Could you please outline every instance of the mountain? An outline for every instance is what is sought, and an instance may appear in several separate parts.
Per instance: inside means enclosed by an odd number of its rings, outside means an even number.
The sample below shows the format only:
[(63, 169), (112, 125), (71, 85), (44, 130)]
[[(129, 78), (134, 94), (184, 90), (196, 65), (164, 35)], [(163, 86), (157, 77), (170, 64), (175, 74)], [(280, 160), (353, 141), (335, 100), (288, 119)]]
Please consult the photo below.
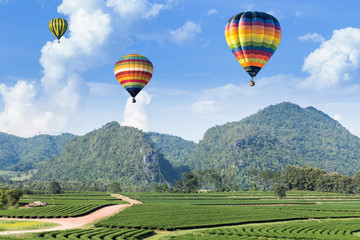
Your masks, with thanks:
[(40, 135), (29, 138), (23, 138), (8, 134), (0, 132), (0, 170), (26, 171), (30, 169), (35, 169), (39, 167), (42, 163), (52, 158), (56, 157), (68, 141), (76, 136), (72, 134), (67, 133), (56, 136), (44, 135)]
[(1, 169), (20, 168), (18, 169), (39, 168), (33, 179), (46, 180), (65, 180), (98, 181), (107, 183), (115, 181), (127, 186), (146, 185), (153, 183), (173, 182), (180, 171), (214, 169), (226, 176), (229, 181), (239, 184), (249, 185), (247, 173), (250, 169), (278, 171), (284, 169), (287, 164), (302, 166), (306, 165), (323, 169), (330, 173), (335, 172), (350, 176), (360, 169), (360, 139), (324, 113), (312, 107), (303, 108), (293, 103), (285, 102), (269, 106), (239, 121), (213, 127), (207, 130), (202, 140), (197, 144), (172, 135), (155, 133), (146, 133), (131, 127), (122, 127), (116, 122), (110, 122), (99, 129), (74, 139), (74, 135), (64, 134), (56, 137), (45, 135), (25, 139), (6, 134), (0, 134), (0, 163)]
[(197, 145), (192, 141), (185, 140), (180, 137), (175, 136), (167, 134), (163, 134), (152, 132), (146, 133), (154, 143), (156, 148), (163, 154), (165, 158), (169, 160), (172, 165), (180, 171), (188, 171), (189, 169), (185, 167), (187, 164), (187, 162), (194, 150)]
[(196, 147), (188, 162), (190, 169), (204, 169), (213, 168), (225, 174), (234, 181), (240, 183), (248, 183), (246, 179), (246, 172), (250, 169), (256, 169), (260, 171), (269, 170), (273, 171), (282, 170), (288, 164), (303, 166), (307, 165), (324, 169), (329, 172), (337, 172), (341, 174), (351, 175), (360, 169), (360, 139), (351, 133), (337, 122), (324, 113), (312, 107), (303, 108), (293, 103), (286, 102), (272, 105), (238, 122), (233, 122), (210, 128)]
[(173, 182), (177, 175), (170, 163), (164, 157), (155, 146), (147, 134), (133, 127), (122, 127), (116, 122), (109, 122), (101, 128), (93, 131), (83, 136), (78, 137), (68, 143), (57, 157), (47, 163), (34, 175), (33, 179), (46, 180), (53, 179), (66, 181), (70, 180), (93, 181), (98, 181), (108, 183), (116, 181), (122, 185), (131, 186), (147, 185), (152, 183)]

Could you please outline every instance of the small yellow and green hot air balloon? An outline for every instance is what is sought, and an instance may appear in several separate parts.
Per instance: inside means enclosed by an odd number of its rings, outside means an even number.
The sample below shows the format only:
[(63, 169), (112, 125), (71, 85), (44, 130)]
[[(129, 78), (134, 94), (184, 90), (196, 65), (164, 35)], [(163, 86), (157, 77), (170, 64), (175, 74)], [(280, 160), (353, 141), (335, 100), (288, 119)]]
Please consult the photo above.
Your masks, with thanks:
[(249, 12), (243, 12), (233, 16), (228, 21), (225, 28), (225, 38), (230, 49), (236, 58), (245, 70), (251, 77), (250, 86), (255, 86), (254, 78), (271, 57), (273, 55), (279, 44), (281, 39), (281, 28), (277, 19), (269, 14), (262, 12)]
[(152, 76), (153, 72), (153, 65), (148, 58), (141, 55), (135, 54), (130, 54), (120, 58), (115, 65), (114, 72), (115, 76), (118, 81), (129, 93), (133, 97), (132, 102), (134, 103), (136, 102), (135, 98), (138, 93), (145, 87), (150, 80)]
[(60, 43), (60, 38), (64, 35), (68, 28), (68, 24), (66, 20), (62, 18), (54, 18), (56, 19), (52, 19), (49, 23), (49, 28), (50, 30), (53, 34), (58, 40), (58, 43)]

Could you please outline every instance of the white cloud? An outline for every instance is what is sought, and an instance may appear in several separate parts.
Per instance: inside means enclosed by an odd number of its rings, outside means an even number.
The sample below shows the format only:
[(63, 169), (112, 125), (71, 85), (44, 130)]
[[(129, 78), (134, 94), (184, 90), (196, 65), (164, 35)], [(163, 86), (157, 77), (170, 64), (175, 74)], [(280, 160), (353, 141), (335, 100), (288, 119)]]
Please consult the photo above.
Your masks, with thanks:
[(342, 117), (340, 114), (334, 114), (333, 117), (334, 120), (339, 121), (343, 118)]
[(332, 36), (329, 40), (322, 42), (321, 46), (306, 57), (302, 69), (306, 72), (310, 74), (299, 86), (305, 88), (314, 88), (318, 90), (331, 87), (341, 82), (350, 80), (351, 73), (359, 67), (360, 53), (360, 29), (356, 28), (349, 28), (351, 27), (334, 31)]
[(214, 9), (210, 9), (207, 13), (207, 17), (208, 16), (214, 15), (218, 13), (218, 10), (213, 8)]
[(245, 4), (243, 5), (244, 11), (254, 11), (255, 6), (252, 4)]
[(83, 100), (89, 94), (89, 87), (82, 78), (80, 74), (92, 67), (96, 64), (97, 59), (101, 54), (101, 50), (104, 42), (107, 38), (112, 30), (110, 26), (110, 16), (99, 8), (105, 4), (100, 0), (80, 0), (76, 1), (68, 0), (63, 0), (62, 4), (58, 7), (58, 11), (68, 16), (69, 28), (69, 38), (62, 37), (60, 45), (55, 38), (52, 42), (47, 42), (41, 50), (40, 62), (43, 69), (43, 76), (39, 82), (27, 83), (24, 81), (19, 80), (15, 86), (11, 87), (1, 85), (0, 95), (2, 95), (4, 104), (4, 110), (0, 115), (0, 131), (26, 137), (40, 133), (38, 132), (53, 134), (68, 130), (80, 123), (79, 116), (82, 111), (84, 105)]
[(186, 43), (191, 40), (195, 38), (196, 34), (201, 33), (202, 30), (201, 29), (200, 25), (195, 23), (191, 21), (187, 21), (184, 25), (175, 30), (170, 30), (169, 32), (171, 36), (172, 41), (176, 44), (181, 44)]
[(202, 114), (206, 114), (215, 113), (219, 111), (220, 109), (221, 108), (217, 107), (214, 101), (209, 101), (206, 100), (202, 101), (198, 101), (192, 104), (192, 108), (194, 112)]
[(163, 10), (171, 8), (171, 6), (172, 0), (168, 0), (165, 4), (151, 3), (147, 0), (107, 0), (105, 4), (109, 7), (112, 7), (118, 13), (121, 18), (129, 20), (133, 18), (141, 19), (142, 18), (146, 18), (144, 19), (155, 17), (158, 15), (161, 10)]
[(316, 42), (323, 42), (325, 40), (323, 36), (317, 33), (308, 33), (302, 36), (299, 36), (298, 39), (302, 41), (310, 40)]
[(97, 82), (88, 82), (87, 84), (89, 88), (89, 95), (92, 96), (104, 96), (111, 95), (117, 92), (118, 92), (118, 88), (121, 87), (119, 84), (113, 84)]
[(132, 103), (132, 97), (127, 100), (123, 115), (123, 121), (119, 124), (122, 126), (132, 126), (144, 131), (148, 131), (149, 130), (149, 126), (148, 121), (146, 110), (146, 106), (150, 104), (151, 100), (151, 96), (146, 92), (142, 91), (137, 95), (136, 99), (136, 103)]

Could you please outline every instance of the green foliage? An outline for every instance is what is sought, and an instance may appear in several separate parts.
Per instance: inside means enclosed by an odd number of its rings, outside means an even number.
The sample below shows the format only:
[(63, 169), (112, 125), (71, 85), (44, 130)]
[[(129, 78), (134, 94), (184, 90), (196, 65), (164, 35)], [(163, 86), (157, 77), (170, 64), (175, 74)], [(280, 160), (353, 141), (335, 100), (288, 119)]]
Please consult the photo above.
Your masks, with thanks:
[(178, 191), (186, 193), (194, 193), (199, 191), (200, 187), (200, 181), (201, 181), (200, 177), (192, 172), (188, 172), (186, 173), (182, 173), (182, 176), (179, 181), (176, 181), (175, 187), (176, 191)]
[[(44, 164), (34, 176), (34, 180), (79, 181), (96, 182), (108, 184), (115, 181), (121, 184), (122, 188), (130, 187), (136, 190), (145, 188), (150, 189), (152, 184), (174, 184), (179, 172), (213, 169), (221, 177), (223, 190), (237, 190), (240, 186), (244, 189), (254, 189), (271, 190), (271, 185), (277, 181), (279, 171), (284, 171), (286, 165), (314, 167), (321, 170), (302, 177), (308, 185), (300, 187), (294, 185), (292, 189), (332, 191), (360, 192), (360, 174), (353, 180), (354, 188), (344, 189), (350, 180), (336, 174), (353, 176), (359, 169), (360, 155), (360, 139), (352, 134), (329, 116), (312, 107), (302, 108), (295, 104), (285, 102), (270, 106), (240, 121), (213, 127), (207, 130), (202, 140), (197, 144), (171, 135), (154, 133), (146, 133), (130, 127), (120, 127), (118, 123), (112, 121), (99, 129), (71, 140), (56, 158)], [(63, 134), (59, 138), (43, 135), (32, 138), (19, 140), (14, 136), (0, 133), (0, 168), (19, 166), (13, 170), (37, 168), (47, 159), (56, 156), (65, 142), (75, 136)], [(220, 190), (208, 178), (207, 183), (201, 182), (201, 187)], [(310, 181), (315, 173), (320, 175), (318, 182)], [(333, 175), (323, 175), (322, 171), (334, 173)], [(330, 178), (332, 185), (328, 184)]]
[[(110, 196), (109, 194), (101, 193), (87, 192), (80, 193), (77, 192), (73, 193), (60, 194), (52, 195), (54, 194), (40, 195), (25, 195), (18, 203), (25, 204), (34, 201), (40, 201), (44, 203), (47, 202), (48, 204), (47, 206), (28, 208), (11, 209), (5, 210), (0, 210), (0, 217), (10, 217), (33, 218), (46, 218), (53, 217), (57, 218), (62, 217), (71, 217), (82, 216), (88, 214), (105, 206), (113, 205), (118, 204), (123, 204), (128, 203)], [(54, 202), (54, 206), (51, 204)]]
[(121, 191), (120, 184), (116, 182), (114, 182), (110, 184), (109, 187), (109, 192), (112, 193), (120, 193)]
[(147, 133), (147, 134), (154, 143), (156, 148), (163, 154), (165, 158), (169, 160), (172, 165), (177, 168), (181, 171), (188, 171), (188, 166), (187, 161), (191, 155), (197, 145), (194, 142), (185, 140), (179, 137), (166, 134), (162, 134), (153, 132)]
[(348, 176), (335, 173), (327, 174), (324, 170), (307, 166), (300, 167), (296, 166), (287, 165), (285, 172), (285, 183), (289, 190), (299, 190), (312, 191), (316, 190), (326, 192), (349, 193), (353, 193), (358, 191), (359, 185), (358, 179), (359, 175), (357, 172), (352, 179)]
[(47, 161), (52, 158), (56, 157), (58, 154), (69, 140), (73, 139), (76, 136), (68, 133), (57, 136), (43, 135), (39, 135), (34, 137), (28, 138), (23, 138), (8, 134), (4, 133), (0, 133), (0, 170), (25, 171), (38, 168), (42, 163)]
[(342, 217), (347, 217), (351, 216), (356, 217), (360, 217), (360, 211), (356, 212), (328, 211), (314, 211), (303, 209), (301, 211), (297, 210), (266, 207), (244, 206), (227, 206), (205, 205), (175, 204), (157, 203), (152, 204), (148, 203), (133, 206), (95, 225), (99, 227), (115, 227), (124, 228), (139, 227), (147, 229), (156, 229), (167, 230), (184, 229), (233, 225), (240, 224), (261, 222), (315, 218)]
[(273, 187), (274, 193), (276, 197), (277, 195), (278, 199), (279, 201), (282, 198), (286, 197), (286, 187), (284, 185), (280, 184), (274, 184)]
[(360, 222), (357, 218), (356, 220), (344, 220), (340, 221), (328, 220), (319, 222), (314, 220), (299, 222), (266, 225), (260, 226), (248, 226), (232, 228), (221, 228), (202, 231), (201, 234), (192, 234), (182, 235), (170, 238), (174, 240), (188, 240), (192, 239), (194, 240), (217, 239), (278, 239), (282, 240), (289, 239), (308, 239), (331, 240), (337, 240), (342, 239), (347, 240), (358, 239), (358, 237), (352, 234), (360, 230), (359, 224)]
[(16, 206), (18, 202), (23, 195), (22, 191), (18, 189), (1, 189), (0, 187), (0, 209), (5, 209), (12, 206)]
[(47, 189), (49, 193), (54, 194), (59, 194), (61, 193), (61, 189), (60, 184), (56, 181), (51, 181), (48, 186), (48, 189)]
[(93, 228), (91, 229), (75, 229), (63, 231), (55, 231), (47, 233), (48, 232), (41, 233), (36, 236), (40, 239), (68, 239), (99, 240), (125, 239), (133, 239), (133, 240), (146, 238), (154, 234), (154, 231), (149, 230), (137, 229), (124, 229), (118, 230), (120, 229), (98, 228)]
[(336, 172), (340, 174), (353, 175), (358, 169), (360, 158), (360, 139), (351, 133), (330, 117), (312, 107), (302, 108), (295, 104), (285, 102), (276, 105), (272, 105), (240, 121), (213, 127), (207, 130), (203, 138), (196, 147), (188, 162), (191, 169), (207, 169), (211, 168), (229, 177), (229, 181), (249, 187), (255, 187), (254, 182), (249, 179), (247, 172), (252, 169), (262, 172), (268, 170), (272, 172), (283, 170), (288, 164), (301, 166), (305, 165), (323, 169), (328, 172)]
[(161, 153), (154, 147), (153, 143), (145, 133), (133, 127), (122, 127), (116, 122), (110, 122), (101, 128), (93, 131), (83, 136), (78, 137), (65, 146), (63, 150), (58, 157), (48, 162), (34, 175), (34, 179), (44, 180), (55, 179), (58, 181), (72, 181), (76, 180), (87, 181), (96, 181), (104, 183), (110, 183), (115, 181), (124, 186), (133, 186), (146, 185), (153, 183), (173, 182), (176, 174), (169, 161), (165, 159)]

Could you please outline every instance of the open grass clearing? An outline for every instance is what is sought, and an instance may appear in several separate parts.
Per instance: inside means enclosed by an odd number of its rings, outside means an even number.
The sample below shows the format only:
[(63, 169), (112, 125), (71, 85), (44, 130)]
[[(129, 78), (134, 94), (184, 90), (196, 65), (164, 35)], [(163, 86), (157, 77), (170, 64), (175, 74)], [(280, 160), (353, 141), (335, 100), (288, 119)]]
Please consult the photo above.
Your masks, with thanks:
[(0, 220), (0, 231), (7, 231), (24, 230), (43, 229), (53, 227), (59, 225), (57, 224), (44, 222), (36, 221), (26, 221), (6, 220)]

